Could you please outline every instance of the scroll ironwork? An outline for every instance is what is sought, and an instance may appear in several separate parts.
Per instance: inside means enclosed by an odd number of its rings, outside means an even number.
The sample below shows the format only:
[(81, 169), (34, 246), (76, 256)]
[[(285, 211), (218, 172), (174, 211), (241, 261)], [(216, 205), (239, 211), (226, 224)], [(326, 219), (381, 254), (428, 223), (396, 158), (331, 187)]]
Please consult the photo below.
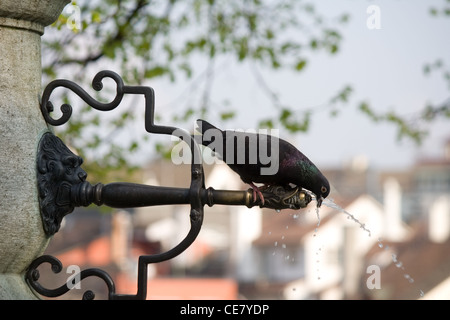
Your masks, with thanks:
[[(92, 186), (86, 179), (87, 175), (81, 167), (83, 159), (73, 154), (59, 138), (50, 133), (44, 134), (39, 145), (37, 165), (38, 185), (42, 218), (45, 232), (50, 236), (57, 232), (62, 219), (76, 207), (92, 204), (109, 206), (115, 208), (124, 208), (159, 205), (184, 204), (190, 205), (190, 230), (182, 241), (168, 251), (156, 254), (140, 256), (138, 261), (137, 294), (119, 294), (115, 292), (114, 281), (107, 273), (99, 269), (93, 268), (81, 271), (79, 279), (93, 276), (102, 279), (107, 285), (109, 299), (145, 299), (147, 294), (147, 265), (172, 259), (184, 251), (194, 242), (200, 231), (204, 215), (204, 205), (243, 205), (250, 207), (257, 205), (275, 209), (298, 209), (306, 207), (311, 200), (311, 196), (303, 190), (286, 186), (272, 186), (262, 189), (265, 200), (263, 205), (258, 198), (255, 202), (252, 197), (252, 190), (240, 191), (206, 189), (203, 167), (200, 160), (201, 156), (199, 147), (194, 138), (185, 130), (171, 126), (156, 125), (154, 121), (155, 115), (155, 97), (153, 88), (142, 86), (126, 86), (119, 75), (111, 71), (105, 70), (97, 73), (92, 82), (92, 87), (97, 91), (102, 90), (104, 78), (110, 78), (116, 83), (116, 94), (110, 103), (103, 103), (95, 99), (74, 82), (60, 79), (50, 82), (44, 90), (41, 102), (41, 109), (44, 119), (49, 125), (58, 126), (67, 122), (72, 114), (72, 107), (68, 104), (61, 105), (62, 117), (55, 119), (51, 115), (54, 108), (50, 98), (56, 88), (63, 87), (72, 91), (95, 110), (108, 111), (115, 109), (121, 102), (125, 94), (143, 95), (145, 99), (145, 128), (147, 132), (155, 134), (174, 135), (189, 143), (192, 158), (191, 167), (191, 182), (189, 188), (176, 188), (124, 183), (99, 184)], [(62, 265), (58, 259), (50, 256), (41, 256), (31, 263), (26, 273), (26, 279), (31, 287), (39, 294), (50, 297), (62, 295), (69, 290), (65, 284), (54, 290), (44, 288), (39, 282), (39, 273), (37, 269), (41, 264), (50, 263), (53, 271), (57, 273), (61, 271)], [(82, 299), (93, 299), (96, 295), (88, 289)]]

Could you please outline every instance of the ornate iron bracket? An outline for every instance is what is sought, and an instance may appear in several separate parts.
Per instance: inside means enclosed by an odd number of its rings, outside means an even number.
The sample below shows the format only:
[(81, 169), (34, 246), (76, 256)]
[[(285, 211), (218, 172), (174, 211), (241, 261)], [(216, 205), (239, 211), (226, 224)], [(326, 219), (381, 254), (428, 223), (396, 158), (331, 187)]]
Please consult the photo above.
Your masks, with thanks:
[[(109, 299), (145, 299), (147, 292), (147, 264), (160, 262), (174, 258), (188, 248), (198, 236), (202, 225), (205, 205), (211, 206), (219, 204), (226, 205), (243, 205), (249, 207), (256, 206), (278, 209), (298, 209), (306, 207), (311, 200), (311, 196), (303, 190), (282, 186), (272, 186), (261, 189), (265, 199), (263, 206), (259, 199), (253, 203), (252, 190), (238, 191), (206, 189), (204, 182), (204, 172), (202, 167), (200, 150), (194, 138), (186, 131), (175, 127), (154, 125), (154, 92), (152, 88), (139, 86), (126, 86), (119, 75), (111, 71), (101, 71), (93, 78), (92, 87), (98, 91), (103, 88), (102, 80), (107, 77), (113, 79), (116, 84), (116, 96), (111, 103), (101, 103), (93, 98), (77, 84), (67, 80), (55, 80), (44, 89), (41, 105), (41, 111), (47, 123), (54, 126), (66, 123), (71, 117), (73, 107), (64, 103), (60, 108), (62, 115), (59, 119), (52, 118), (50, 114), (53, 110), (53, 105), (49, 100), (54, 88), (64, 87), (74, 92), (89, 105), (97, 110), (108, 111), (117, 107), (125, 94), (140, 94), (145, 96), (145, 128), (148, 133), (175, 135), (185, 141), (190, 141), (192, 159), (190, 188), (160, 187), (128, 183), (116, 183), (92, 185), (86, 181), (87, 174), (81, 167), (83, 160), (71, 152), (59, 138), (50, 133), (44, 134), (39, 145), (37, 164), (38, 185), (41, 213), (45, 232), (50, 236), (59, 230), (62, 219), (76, 207), (93, 204), (121, 208), (177, 204), (189, 204), (191, 228), (183, 240), (173, 248), (164, 253), (140, 256), (138, 263), (138, 289), (135, 295), (116, 294), (113, 279), (105, 272), (98, 269), (90, 269), (82, 271), (79, 278), (94, 276), (101, 278), (107, 285), (109, 292)], [(55, 257), (43, 256), (35, 260), (27, 270), (26, 278), (30, 286), (39, 294), (51, 297), (62, 295), (69, 290), (66, 285), (54, 290), (45, 289), (38, 283), (39, 277), (38, 267), (44, 263), (50, 263), (53, 271), (57, 273), (61, 271), (62, 265)], [(91, 300), (96, 295), (88, 290), (82, 298)]]

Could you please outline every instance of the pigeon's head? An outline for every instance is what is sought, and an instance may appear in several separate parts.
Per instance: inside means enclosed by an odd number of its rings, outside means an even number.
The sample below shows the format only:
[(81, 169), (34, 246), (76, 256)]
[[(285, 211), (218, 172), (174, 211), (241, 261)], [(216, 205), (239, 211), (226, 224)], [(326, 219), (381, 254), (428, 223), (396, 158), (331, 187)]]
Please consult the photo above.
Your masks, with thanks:
[(325, 199), (329, 194), (330, 190), (330, 186), (328, 181), (323, 175), (319, 175), (317, 180), (315, 184), (314, 190), (310, 190), (316, 195), (317, 203), (317, 207), (320, 207), (322, 203), (323, 199)]

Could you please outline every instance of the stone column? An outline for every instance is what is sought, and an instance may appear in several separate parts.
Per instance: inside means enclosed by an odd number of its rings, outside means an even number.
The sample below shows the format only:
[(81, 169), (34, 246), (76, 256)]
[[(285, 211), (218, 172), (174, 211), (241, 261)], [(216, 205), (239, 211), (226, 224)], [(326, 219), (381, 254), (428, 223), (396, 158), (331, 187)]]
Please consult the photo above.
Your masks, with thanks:
[(45, 27), (55, 21), (64, 7), (71, 0), (0, 0), (0, 165), (0, 299), (36, 299), (23, 278), (28, 265), (45, 250), (49, 240), (43, 230), (37, 194), (36, 177), (36, 156), (38, 143), (43, 133), (48, 130), (40, 111), (38, 98), (41, 93), (41, 37)]

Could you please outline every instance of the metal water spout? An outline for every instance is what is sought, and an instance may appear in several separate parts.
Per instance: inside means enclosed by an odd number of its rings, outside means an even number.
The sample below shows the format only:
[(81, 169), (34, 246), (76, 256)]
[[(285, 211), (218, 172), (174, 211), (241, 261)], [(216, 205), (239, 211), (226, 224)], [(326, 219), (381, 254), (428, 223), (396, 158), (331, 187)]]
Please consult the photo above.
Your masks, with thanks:
[[(48, 125), (62, 125), (70, 119), (72, 112), (71, 106), (67, 104), (61, 106), (62, 116), (58, 119), (52, 118), (53, 105), (49, 99), (54, 89), (64, 87), (74, 92), (89, 105), (97, 110), (106, 111), (115, 109), (121, 102), (124, 94), (134, 94), (143, 95), (145, 99), (145, 130), (152, 134), (175, 135), (188, 142), (192, 155), (190, 188), (179, 188), (129, 183), (113, 183), (92, 185), (86, 181), (88, 175), (81, 167), (83, 159), (71, 152), (58, 137), (49, 132), (44, 134), (39, 144), (37, 156), (37, 170), (38, 190), (43, 227), (49, 237), (59, 230), (62, 219), (76, 207), (87, 206), (91, 204), (104, 205), (115, 208), (127, 208), (149, 206), (184, 204), (190, 205), (189, 216), (191, 227), (184, 239), (174, 247), (166, 252), (157, 254), (140, 256), (138, 266), (137, 293), (133, 295), (125, 295), (116, 293), (113, 279), (105, 272), (96, 268), (81, 271), (80, 279), (90, 276), (96, 276), (104, 280), (108, 287), (110, 299), (145, 299), (147, 291), (147, 264), (161, 262), (175, 257), (188, 248), (195, 240), (201, 229), (204, 213), (204, 206), (225, 205), (257, 206), (279, 210), (284, 209), (298, 209), (306, 207), (312, 199), (308, 193), (298, 188), (277, 185), (261, 188), (265, 200), (263, 205), (259, 198), (254, 201), (252, 189), (242, 191), (236, 190), (216, 190), (210, 187), (206, 189), (200, 150), (194, 138), (187, 131), (174, 127), (154, 124), (155, 105), (153, 88), (141, 86), (126, 86), (119, 75), (111, 71), (101, 71), (94, 77), (93, 88), (98, 91), (103, 88), (102, 82), (103, 78), (111, 78), (116, 84), (116, 96), (111, 103), (101, 103), (92, 98), (86, 91), (76, 84), (67, 80), (54, 80), (44, 90), (41, 103), (41, 111)], [(62, 265), (55, 257), (43, 256), (35, 260), (28, 269), (26, 278), (30, 286), (41, 295), (54, 297), (61, 295), (69, 290), (66, 284), (54, 290), (43, 288), (39, 282), (39, 272), (37, 268), (44, 262), (50, 263), (54, 271), (58, 272), (62, 271)], [(88, 289), (84, 294), (84, 299), (93, 299), (96, 295)]]

